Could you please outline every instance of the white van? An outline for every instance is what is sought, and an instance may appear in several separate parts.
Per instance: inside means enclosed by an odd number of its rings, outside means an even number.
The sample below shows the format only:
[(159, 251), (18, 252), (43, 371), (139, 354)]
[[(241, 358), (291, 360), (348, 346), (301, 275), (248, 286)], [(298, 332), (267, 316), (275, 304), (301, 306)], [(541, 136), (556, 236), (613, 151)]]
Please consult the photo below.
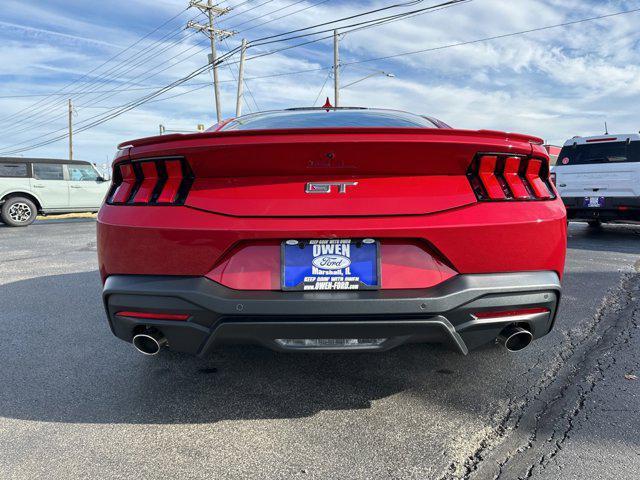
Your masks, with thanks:
[(603, 222), (619, 221), (628, 222), (640, 222), (640, 134), (619, 134), (593, 137), (575, 137), (565, 142), (554, 169), (556, 186), (566, 206), (568, 219), (588, 221), (591, 226), (598, 226)]

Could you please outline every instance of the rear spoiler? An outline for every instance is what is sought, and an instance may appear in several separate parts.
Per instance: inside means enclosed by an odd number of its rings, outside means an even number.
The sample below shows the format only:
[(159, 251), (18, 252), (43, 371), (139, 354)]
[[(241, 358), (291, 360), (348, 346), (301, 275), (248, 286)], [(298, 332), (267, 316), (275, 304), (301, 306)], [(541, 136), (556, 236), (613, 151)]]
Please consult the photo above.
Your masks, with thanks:
[(522, 142), (538, 145), (544, 144), (544, 140), (538, 137), (517, 133), (511, 133), (493, 130), (475, 130), (453, 129), (425, 128), (372, 127), (342, 127), (337, 128), (289, 129), (265, 130), (244, 130), (210, 131), (186, 134), (172, 134), (148, 137), (124, 142), (119, 145), (117, 149), (123, 149), (127, 147), (137, 147), (192, 139), (236, 137), (241, 136), (249, 137), (266, 135), (273, 136), (279, 136), (307, 134), (360, 134), (365, 133), (370, 134), (374, 133), (387, 134), (409, 134), (414, 135), (418, 133), (428, 136), (453, 136), (457, 134), (468, 137), (485, 137)]

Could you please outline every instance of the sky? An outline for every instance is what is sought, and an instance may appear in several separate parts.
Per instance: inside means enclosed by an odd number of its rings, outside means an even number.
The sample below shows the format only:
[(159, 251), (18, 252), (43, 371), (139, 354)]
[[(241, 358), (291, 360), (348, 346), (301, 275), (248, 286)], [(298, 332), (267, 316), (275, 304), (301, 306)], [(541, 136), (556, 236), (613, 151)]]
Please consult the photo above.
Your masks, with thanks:
[[(611, 133), (631, 133), (640, 130), (640, 11), (537, 32), (445, 48), (440, 47), (639, 8), (640, 0), (472, 0), (461, 4), (381, 26), (340, 35), (340, 49), (341, 105), (392, 108), (433, 116), (457, 128), (502, 130), (537, 135), (556, 145), (575, 135), (602, 134), (605, 120)], [(197, 10), (182, 0), (111, 0), (103, 2), (60, 0), (33, 2), (2, 0), (0, 12), (0, 156), (66, 134), (69, 97), (74, 103), (73, 120), (76, 130), (102, 118), (115, 107), (125, 105), (183, 77), (207, 64), (208, 38), (184, 27), (189, 20), (204, 21)], [(323, 104), (326, 96), (333, 98), (333, 40), (328, 39), (252, 59), (256, 55), (295, 44), (302, 40), (251, 47), (248, 52), (243, 113)], [(102, 164), (111, 162), (119, 142), (156, 134), (161, 123), (170, 131), (195, 131), (199, 123), (208, 127), (216, 122), (210, 71), (196, 77), (137, 108), (74, 136), (74, 157)], [(219, 27), (239, 33), (219, 44), (220, 54), (238, 46), (243, 37), (250, 41), (408, 0), (347, 1), (343, 0), (223, 0), (219, 6), (235, 8), (219, 18)], [(235, 116), (237, 55), (219, 67), (223, 118)], [(69, 141), (63, 137), (52, 144), (14, 154), (23, 156), (67, 158)], [(437, 0), (427, 0), (376, 14), (387, 15), (441, 3)], [(372, 61), (368, 60), (428, 48), (432, 51)]]

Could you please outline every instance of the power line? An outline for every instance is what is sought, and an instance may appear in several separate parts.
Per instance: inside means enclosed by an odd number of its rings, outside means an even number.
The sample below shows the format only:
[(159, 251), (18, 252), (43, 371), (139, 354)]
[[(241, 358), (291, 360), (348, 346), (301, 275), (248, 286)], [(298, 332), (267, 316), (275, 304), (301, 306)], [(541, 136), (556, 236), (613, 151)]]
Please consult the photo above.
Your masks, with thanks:
[(355, 65), (368, 62), (377, 61), (435, 51), (461, 46), (500, 39), (536, 32), (543, 31), (551, 29), (564, 27), (578, 24), (622, 15), (632, 13), (639, 12), (640, 8), (624, 11), (592, 17), (541, 27), (482, 38), (473, 40), (458, 42), (441, 46), (389, 55), (344, 63), (343, 65)]
[[(271, 11), (267, 12), (260, 16), (256, 16), (237, 24), (233, 25), (230, 29), (235, 29), (241, 26), (256, 20), (259, 18), (267, 16), (292, 7), (298, 4), (307, 1), (305, 0), (299, 0), (295, 2), (284, 7), (281, 7)], [(227, 20), (232, 17), (230, 17), (225, 20)], [(250, 30), (246, 29), (242, 31)], [(269, 3), (268, 1), (264, 4)]]
[[(359, 17), (364, 15), (368, 15), (377, 12), (390, 9), (391, 8), (396, 8), (398, 7), (414, 5), (422, 2), (424, 0), (412, 0), (414, 1), (400, 3), (385, 7), (365, 12), (336, 20), (330, 22), (326, 22), (319, 25), (325, 25), (338, 22), (341, 22), (347, 19)], [(288, 33), (297, 32), (314, 28), (317, 28), (318, 25), (314, 26), (308, 27), (302, 29), (298, 29), (291, 32), (286, 32), (281, 34), (277, 36), (285, 35)], [(298, 44), (297, 46), (291, 47), (285, 49), (292, 48), (303, 45), (304, 44)], [(26, 119), (23, 119), (19, 124), (23, 124)], [(310, 35), (317, 34), (321, 32), (315, 32)], [(318, 39), (315, 41), (319, 41), (323, 39)], [(273, 36), (265, 38), (273, 38)], [(268, 52), (271, 54), (276, 52)], [(127, 72), (131, 70), (131, 68), (127, 70)], [(463, 1), (461, 0), (453, 0), (456, 1)], [(311, 6), (305, 8), (311, 8)], [(259, 55), (264, 56), (265, 54)], [(321, 1), (317, 3), (322, 3)], [(283, 40), (288, 40), (287, 38)], [(256, 58), (255, 56), (251, 58)], [(43, 123), (41, 122), (40, 126)], [(178, 63), (180, 62), (176, 62), (176, 64)], [(296, 12), (291, 12), (294, 13)], [(269, 42), (272, 43), (274, 42)], [(130, 83), (132, 82), (127, 82)]]
[[(391, 8), (397, 8), (395, 7), (414, 5), (422, 2), (424, 0), (416, 0), (414, 1), (401, 3), (378, 9), (372, 11), (364, 12), (360, 14), (347, 17), (329, 22), (326, 22), (319, 25), (325, 25), (338, 22), (341, 22), (347, 19), (359, 17), (380, 11), (387, 10)], [(275, 51), (263, 53), (250, 58), (257, 58), (261, 56), (269, 55), (274, 53), (292, 48), (295, 48), (305, 44), (312, 43), (322, 40), (321, 38), (299, 44), (291, 46), (286, 47)], [(313, 26), (300, 29), (293, 31), (296, 32), (317, 28), (317, 26)], [(254, 102), (258, 108), (257, 103), (253, 94), (248, 86), (247, 87), (251, 97)], [(458, 3), (466, 0), (452, 0), (445, 3), (446, 4)], [(316, 35), (322, 32), (312, 32), (302, 36)], [(435, 8), (444, 4), (432, 6), (425, 9), (431, 9)], [(375, 19), (363, 23), (369, 23), (375, 21), (379, 21), (379, 19)], [(88, 121), (89, 120), (99, 116), (89, 117)], [(361, 25), (363, 22), (356, 24), (357, 25)], [(283, 41), (288, 39), (282, 39), (279, 41)], [(414, 12), (406, 12), (408, 14)], [(286, 35), (286, 31), (283, 35)]]
[[(273, 2), (275, 0), (267, 0), (262, 3), (258, 4), (247, 10), (229, 16), (224, 19), (225, 22), (240, 15), (243, 15), (249, 12), (269, 3)], [(233, 11), (234, 10), (240, 6), (239, 4), (238, 6), (232, 7)]]
[[(197, 44), (181, 52), (153, 67), (135, 76), (123, 84), (126, 85), (130, 84), (134, 86), (139, 85), (145, 81), (158, 75), (180, 63), (185, 61), (199, 53), (199, 51), (181, 60), (175, 62), (150, 75), (148, 75), (158, 68), (157, 67), (178, 57), (198, 46)], [(59, 121), (55, 118), (38, 122), (29, 126), (32, 128), (38, 128)], [(115, 94), (108, 95), (103, 94), (93, 98), (93, 102), (101, 101), (113, 97)], [(16, 127), (26, 124), (25, 123), (26, 118), (21, 121), (17, 122), (8, 130), (10, 131), (14, 131)], [(91, 105), (88, 103), (78, 105), (79, 110)], [(142, 77), (145, 77), (143, 81), (135, 82), (132, 81)], [(75, 98), (82, 98), (85, 94), (81, 94)]]
[[(557, 28), (608, 18), (640, 11), (640, 8), (635, 9), (611, 13), (552, 25), (492, 36), (474, 40), (459, 42), (441, 46), (384, 56), (343, 63), (344, 66), (361, 64), (363, 63), (416, 54), (423, 53), (470, 44), (499, 39)], [(206, 70), (210, 66), (205, 66), (189, 75), (161, 89), (138, 100), (129, 103), (113, 112), (108, 112), (95, 120), (82, 126), (78, 131), (83, 131), (103, 123), (145, 103), (193, 78)], [(6, 154), (17, 153), (39, 147), (53, 142), (66, 137), (66, 134), (55, 138), (16, 150), (1, 153)], [(225, 56), (220, 58), (219, 62), (221, 63), (236, 53), (237, 47), (234, 51), (228, 52)], [(316, 39), (305, 43), (311, 43), (320, 39)], [(288, 46), (287, 49), (296, 47)], [(269, 52), (266, 54), (271, 54), (276, 52)], [(86, 119), (83, 123), (92, 119)], [(51, 132), (50, 135), (56, 132)], [(323, 70), (323, 68), (317, 70)]]
[[(66, 85), (57, 91), (55, 92), (57, 93), (62, 91), (68, 87), (77, 83), (110, 62), (124, 53), (134, 47), (142, 41), (160, 29), (180, 16), (184, 12), (188, 9), (185, 8), (164, 22), (153, 30), (142, 37), (127, 47), (111, 57), (104, 62), (83, 75), (79, 78)], [(16, 113), (21, 113), (27, 109), (32, 107), (28, 107)]]
[[(142, 104), (147, 102), (171, 89), (208, 70), (211, 65), (207, 65), (198, 69), (187, 76), (180, 79), (142, 98), (120, 107), (111, 112), (106, 112), (105, 114), (92, 117), (80, 123), (84, 123), (95, 118), (95, 120), (77, 129), (76, 132), (81, 132), (99, 125), (120, 115)], [(50, 139), (44, 140), (38, 143), (15, 149), (3, 151), (3, 154), (11, 155), (43, 146), (56, 142), (67, 137), (67, 134), (62, 134)], [(66, 129), (59, 129), (44, 136), (49, 136)], [(23, 145), (28, 142), (11, 145), (9, 148), (17, 147)]]
[[(301, 28), (278, 34), (276, 34), (254, 40), (252, 43), (263, 42), (263, 41), (281, 37), (295, 33), (311, 30), (316, 28), (330, 25), (372, 14), (391, 9), (412, 6), (423, 2), (425, 0), (413, 0), (408, 2), (399, 3), (363, 12), (338, 19), (325, 22), (311, 26)], [(453, 0), (445, 3), (456, 3), (463, 0)], [(337, 28), (335, 25), (330, 30)], [(315, 32), (319, 34), (323, 32)], [(426, 8), (432, 8), (431, 6)]]
[(330, 70), (325, 78), (325, 79), (319, 92), (312, 105), (312, 106), (316, 107), (315, 106), (322, 94), (330, 77), (331, 77), (331, 70)]
[[(190, 74), (160, 89), (137, 100), (135, 100), (110, 112), (100, 115), (96, 115), (76, 124), (84, 126), (76, 129), (76, 132), (81, 132), (99, 125), (119, 116), (151, 100), (176, 87), (203, 73), (212, 67), (210, 63), (194, 71)], [(13, 150), (9, 150), (3, 151), (3, 154), (9, 155), (19, 153), (53, 143), (68, 136), (68, 134), (63, 134), (50, 139), (42, 141), (36, 144), (27, 146)], [(235, 54), (239, 47), (221, 56), (216, 63), (220, 64), (227, 58)], [(11, 148), (23, 145), (28, 142), (21, 143), (12, 145), (6, 148)], [(59, 129), (44, 136), (49, 136), (66, 129)]]
[[(133, 82), (136, 80), (141, 79), (145, 82), (150, 79), (179, 64), (195, 56), (199, 51), (180, 60), (169, 65), (166, 64), (175, 59), (200, 46), (196, 43), (187, 48), (180, 51), (174, 55), (167, 59), (162, 59), (152, 67), (137, 74), (125, 81), (122, 85), (126, 86), (127, 85), (135, 86), (144, 82)], [(154, 57), (169, 50), (174, 46), (175, 46), (185, 40), (183, 39), (173, 43), (154, 55)], [(122, 73), (128, 73), (149, 62), (145, 58), (145, 60), (136, 64)], [(103, 100), (105, 96), (101, 95), (90, 100), (93, 102), (97, 102)], [(185, 38), (188, 38), (198, 33), (194, 31), (187, 34)]]
[[(14, 122), (9, 126), (5, 127), (5, 131), (13, 131), (18, 127), (27, 124), (30, 120), (35, 119), (47, 114), (53, 110), (57, 102), (54, 100), (50, 100), (34, 110), (29, 114), (22, 118)], [(76, 93), (75, 99), (79, 99), (86, 96), (86, 89), (90, 89), (93, 84), (99, 87), (106, 84), (111, 79), (107, 78), (100, 80), (108, 73), (116, 69), (120, 69), (138, 58), (141, 53), (143, 54), (146, 52), (139, 52), (139, 53), (110, 68), (99, 77), (91, 82), (80, 88), (80, 92)], [(131, 71), (140, 65), (147, 62), (154, 50), (150, 50), (148, 56), (119, 74), (123, 75)], [(174, 42), (170, 45), (166, 46), (152, 56), (153, 58), (176, 45), (178, 42)], [(45, 125), (56, 121), (56, 119), (37, 122), (33, 127)], [(159, 39), (154, 45), (163, 40)], [(173, 34), (172, 37), (177, 34)]]
[[(461, 4), (472, 0), (450, 0), (445, 2), (416, 10), (385, 17), (377, 18), (340, 27), (340, 32), (348, 33), (352, 30), (342, 30), (351, 27), (360, 27), (365, 24), (369, 26), (377, 26), (383, 24), (391, 19), (393, 20), (411, 15), (415, 15), (418, 12), (428, 13), (428, 11), (436, 11), (443, 8)], [(334, 28), (323, 30), (294, 36), (283, 39), (266, 41), (262, 43), (258, 43), (261, 39), (250, 42), (250, 46), (256, 46), (287, 41), (292, 39), (301, 38), (318, 35), (322, 33), (332, 32), (329, 35), (273, 50), (261, 53), (248, 58), (247, 60), (259, 58), (306, 45), (315, 43), (333, 37)], [(334, 23), (339, 23), (345, 20), (345, 18), (352, 18), (356, 16), (352, 16), (319, 24), (324, 25)], [(292, 31), (290, 33), (316, 28), (318, 25)], [(417, 1), (400, 4), (394, 6), (414, 4), (418, 3), (424, 0), (415, 0)], [(368, 15), (371, 11), (356, 15), (359, 16)], [(384, 9), (395, 8), (392, 5)], [(262, 38), (266, 39), (273, 38), (274, 36)], [(288, 34), (286, 32), (277, 36)], [(233, 64), (238, 62), (230, 62)], [(380, 9), (374, 10), (379, 11)]]
[[(288, 72), (282, 72), (273, 74), (251, 77), (247, 77), (247, 80), (255, 80), (262, 79), (306, 73), (321, 71), (330, 67), (320, 67), (309, 69), (299, 70)], [(108, 90), (97, 90), (85, 92), (86, 93), (108, 93), (119, 92), (156, 90), (163, 87), (161, 86), (151, 86), (148, 87), (117, 88)], [(73, 96), (76, 92), (72, 91), (70, 92), (37, 94), (17, 95), (12, 95), (0, 96), (0, 99), (10, 98), (33, 97), (43, 97), (51, 95), (64, 96), (65, 98), (68, 96)], [(235, 82), (235, 80), (221, 80), (220, 83), (228, 83)], [(212, 85), (209, 83), (197, 84), (200, 85)], [(82, 108), (91, 108), (87, 104)], [(227, 63), (228, 66), (233, 64)]]
[(346, 33), (351, 33), (382, 25), (386, 25), (397, 21), (411, 19), (419, 16), (454, 7), (464, 3), (472, 2), (474, 0), (461, 0), (461, 1), (449, 4), (437, 5), (429, 8), (424, 11), (420, 9), (413, 12), (407, 12), (384, 18), (378, 22), (351, 29), (347, 32), (343, 33), (341, 31), (341, 35), (346, 35)]
[(269, 20), (263, 22), (242, 30), (238, 33), (243, 33), (277, 21), (282, 19), (293, 15), (310, 9), (322, 4), (326, 3), (331, 0), (321, 0), (313, 4), (300, 9), (294, 11), (276, 18)]
[[(345, 29), (367, 25), (379, 25), (389, 21), (408, 17), (420, 13), (425, 13), (438, 10), (444, 7), (457, 5), (468, 2), (470, 0), (449, 0), (442, 3), (425, 7), (415, 10), (372, 19), (341, 26), (335, 26), (322, 30), (287, 37), (283, 39), (273, 40), (270, 39), (316, 28), (320, 26), (326, 26), (336, 23), (340, 23), (348, 19), (354, 18), (356, 16), (347, 17), (318, 25), (292, 31), (291, 32), (263, 38), (251, 42), (252, 46), (259, 46), (287, 41), (330, 32), (339, 29), (341, 33), (345, 33)], [(365, 16), (371, 13), (364, 13), (357, 16)], [(392, 6), (386, 8), (396, 8)]]
[[(116, 58), (137, 45), (164, 26), (181, 15), (186, 10), (182, 10), (164, 23), (135, 42), (97, 67), (91, 70), (78, 79), (57, 90), (56, 93), (63, 93), (65, 89), (80, 82), (82, 80), (89, 77), (91, 73), (95, 72)], [(55, 104), (57, 100), (44, 98), (32, 105), (0, 119), (0, 123), (5, 123), (24, 112), (31, 110), (31, 113), (21, 120), (20, 123), (24, 121), (49, 110), (51, 105)], [(89, 82), (82, 82), (86, 85), (79, 90), (87, 89), (92, 85), (98, 83), (101, 78), (112, 72), (117, 71), (118, 67), (126, 64), (140, 55), (144, 50), (125, 59), (111, 67)], [(169, 35), (171, 35), (170, 31), (146, 49), (151, 49)]]

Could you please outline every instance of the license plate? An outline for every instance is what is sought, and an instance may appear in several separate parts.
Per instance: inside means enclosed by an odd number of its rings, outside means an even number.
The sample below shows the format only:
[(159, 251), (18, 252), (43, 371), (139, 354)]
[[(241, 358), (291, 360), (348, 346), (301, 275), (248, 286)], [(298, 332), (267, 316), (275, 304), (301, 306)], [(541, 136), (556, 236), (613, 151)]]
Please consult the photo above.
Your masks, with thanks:
[(602, 197), (590, 196), (584, 198), (584, 207), (589, 208), (600, 208), (604, 206), (605, 198), (606, 197)]
[(357, 240), (353, 239), (321, 239), (317, 240), (288, 240), (282, 243), (281, 253), (282, 277), (282, 290), (322, 291), (329, 290), (371, 290), (380, 288), (380, 280), (379, 243), (372, 239)]

